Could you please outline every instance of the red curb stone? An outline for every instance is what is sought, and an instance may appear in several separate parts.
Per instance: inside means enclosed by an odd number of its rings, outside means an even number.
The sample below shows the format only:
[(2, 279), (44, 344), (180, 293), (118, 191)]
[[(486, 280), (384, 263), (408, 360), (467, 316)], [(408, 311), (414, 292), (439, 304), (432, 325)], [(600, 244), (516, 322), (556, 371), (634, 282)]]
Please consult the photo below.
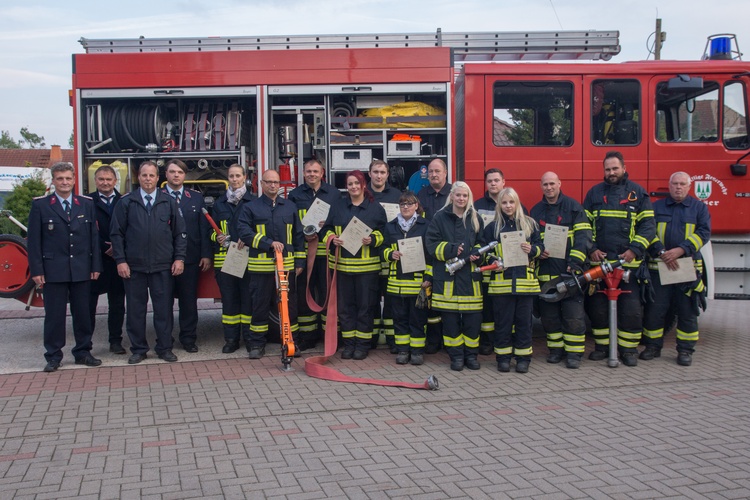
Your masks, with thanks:
[(652, 401), (648, 398), (642, 397), (640, 398), (632, 398), (625, 400), (627, 401), (634, 404), (645, 403)]
[(495, 410), (490, 412), (490, 414), (495, 415), (507, 415), (517, 413), (513, 410), (509, 409), (502, 409), (500, 410)]
[(0, 455), (0, 462), (11, 461), (26, 459), (30, 459), (35, 458), (35, 452), (20, 454), (12, 455)]
[(347, 424), (335, 425), (329, 426), (329, 429), (333, 431), (342, 430), (355, 429), (361, 427), (357, 424), (353, 423), (349, 424)]
[(154, 447), (167, 446), (174, 445), (176, 444), (176, 440), (163, 440), (165, 441), (147, 442), (142, 443), (142, 447), (145, 448)]
[(235, 433), (236, 434), (220, 435), (208, 436), (208, 440), (211, 441), (221, 441), (240, 439), (240, 435)]
[(687, 394), (676, 394), (669, 396), (673, 399), (681, 400), (686, 399), (690, 399), (694, 397), (693, 395)]
[(394, 420), (386, 421), (385, 423), (392, 426), (397, 425), (402, 425), (409, 424), (415, 422), (411, 419), (396, 419), (398, 420)]
[(104, 452), (108, 451), (108, 446), (104, 445), (103, 446), (83, 448), (76, 448), (72, 450), (72, 454), (82, 454), (87, 453)]
[(465, 415), (457, 414), (454, 414), (450, 415), (445, 415), (437, 417), (443, 420), (447, 420), (462, 419), (467, 417)]
[(281, 430), (271, 431), (271, 435), (275, 436), (280, 435), (289, 435), (298, 434), (302, 432), (298, 429), (288, 429), (284, 430)]

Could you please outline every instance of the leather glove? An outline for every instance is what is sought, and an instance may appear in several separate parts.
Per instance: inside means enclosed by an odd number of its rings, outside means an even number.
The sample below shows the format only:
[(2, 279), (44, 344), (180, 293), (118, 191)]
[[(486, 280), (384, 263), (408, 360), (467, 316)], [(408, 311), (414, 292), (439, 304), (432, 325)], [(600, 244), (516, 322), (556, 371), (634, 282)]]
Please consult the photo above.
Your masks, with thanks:
[(415, 302), (415, 307), (418, 309), (430, 309), (431, 305), (431, 301), (432, 287), (430, 286), (425, 288), (421, 288)]
[(697, 279), (693, 282), (689, 284), (685, 292), (691, 299), (690, 303), (692, 310), (696, 316), (700, 315), (701, 310), (705, 312), (707, 305), (707, 290), (699, 274), (697, 273)]
[(653, 303), (655, 300), (655, 292), (651, 280), (651, 276), (645, 261), (643, 261), (637, 270), (635, 276), (639, 284), (642, 304)]

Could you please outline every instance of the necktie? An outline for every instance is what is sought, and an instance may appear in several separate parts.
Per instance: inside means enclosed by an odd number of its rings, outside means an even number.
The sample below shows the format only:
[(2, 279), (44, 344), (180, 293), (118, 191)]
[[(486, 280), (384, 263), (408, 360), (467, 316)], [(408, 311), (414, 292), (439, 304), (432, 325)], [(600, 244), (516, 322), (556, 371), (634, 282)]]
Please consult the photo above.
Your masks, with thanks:
[(69, 221), (70, 219), (70, 214), (71, 208), (70, 203), (68, 200), (64, 200), (63, 203), (63, 207), (65, 212), (68, 217)]
[(178, 191), (173, 191), (172, 194), (175, 199), (179, 205), (181, 199), (180, 192)]
[(102, 200), (103, 200), (108, 207), (111, 205), (114, 195), (104, 196), (106, 195), (101, 195)]
[(152, 206), (152, 202), (151, 204), (152, 199), (153, 199), (151, 195), (147, 194), (145, 197), (146, 202), (147, 200), (146, 206), (147, 213), (150, 214)]

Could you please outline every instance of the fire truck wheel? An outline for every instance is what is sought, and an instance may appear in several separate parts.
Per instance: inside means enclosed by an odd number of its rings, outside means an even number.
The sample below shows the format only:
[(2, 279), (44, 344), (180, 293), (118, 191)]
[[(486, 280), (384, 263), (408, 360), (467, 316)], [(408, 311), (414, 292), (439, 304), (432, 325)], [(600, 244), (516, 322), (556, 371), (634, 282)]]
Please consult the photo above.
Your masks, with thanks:
[(34, 284), (31, 278), (29, 269), (27, 248), (25, 239), (19, 236), (10, 234), (0, 234), (0, 298), (15, 298), (23, 295), (33, 288)]

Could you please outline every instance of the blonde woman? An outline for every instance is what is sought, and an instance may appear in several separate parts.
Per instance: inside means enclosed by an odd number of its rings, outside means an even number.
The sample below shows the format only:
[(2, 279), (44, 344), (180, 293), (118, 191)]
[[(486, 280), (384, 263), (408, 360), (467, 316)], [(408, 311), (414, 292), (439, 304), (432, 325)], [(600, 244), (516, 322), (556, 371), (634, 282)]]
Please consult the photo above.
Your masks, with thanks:
[[(484, 229), (481, 242), (485, 244), (491, 241), (501, 241), (501, 233), (522, 231), (526, 241), (520, 244), (521, 250), (529, 256), (529, 264), (499, 269), (492, 272), (488, 289), (494, 313), (494, 346), (499, 372), (510, 372), (511, 357), (516, 356), (516, 373), (528, 373), (532, 352), (532, 310), (535, 296), (540, 293), (539, 283), (534, 272), (534, 261), (544, 252), (537, 223), (531, 217), (524, 215), (522, 206), (515, 190), (511, 188), (504, 188), (499, 194), (495, 220)], [(486, 260), (491, 263), (502, 259), (502, 245), (498, 245)]]
[[(474, 208), (472, 194), (467, 183), (459, 181), (453, 184), (446, 205), (435, 214), (427, 230), (426, 243), (429, 254), (433, 257), (433, 282), (432, 309), (441, 313), (443, 326), (443, 342), (450, 357), (452, 370), (459, 371), (465, 366), (472, 370), (478, 370), (480, 365), (477, 359), (482, 307), (481, 282), (481, 274), (472, 272), (480, 258), (477, 249), (483, 225)], [(469, 256), (471, 262), (451, 275), (444, 264), (454, 258), (464, 258)]]

